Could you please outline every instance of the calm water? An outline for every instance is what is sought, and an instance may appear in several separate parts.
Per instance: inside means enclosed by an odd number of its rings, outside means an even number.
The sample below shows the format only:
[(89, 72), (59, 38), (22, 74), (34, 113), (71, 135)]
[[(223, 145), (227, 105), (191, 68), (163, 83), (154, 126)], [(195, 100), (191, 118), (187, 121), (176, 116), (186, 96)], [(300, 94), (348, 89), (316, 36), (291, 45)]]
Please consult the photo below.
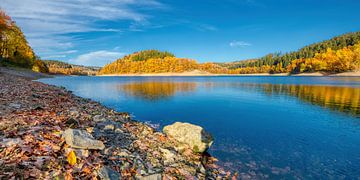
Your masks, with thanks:
[(215, 141), (209, 152), (218, 158), (224, 166), (230, 169), (236, 169), (239, 173), (262, 178), (294, 177), (301, 178), (344, 178), (357, 179), (360, 175), (360, 78), (300, 77), (59, 77), (51, 79), (40, 79), (46, 83), (66, 87), (77, 95), (98, 101), (107, 106), (116, 110), (129, 112), (138, 120), (157, 124), (161, 127), (177, 121), (184, 121), (200, 125), (213, 134)]

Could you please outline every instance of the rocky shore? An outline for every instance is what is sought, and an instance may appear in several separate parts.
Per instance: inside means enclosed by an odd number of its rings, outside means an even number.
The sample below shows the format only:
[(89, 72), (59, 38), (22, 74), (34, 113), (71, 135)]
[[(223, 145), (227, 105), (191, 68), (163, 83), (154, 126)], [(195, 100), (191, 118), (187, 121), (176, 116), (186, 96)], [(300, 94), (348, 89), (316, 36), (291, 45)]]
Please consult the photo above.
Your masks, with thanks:
[[(132, 120), (127, 113), (116, 112), (103, 106), (96, 102), (78, 97), (65, 89), (29, 80), (34, 77), (22, 77), (18, 74), (0, 70), (0, 179), (145, 179), (149, 180), (166, 179), (225, 179), (236, 178), (216, 165), (216, 159), (202, 151), (212, 144), (211, 138), (204, 144), (192, 147), (188, 143), (181, 142), (175, 137), (180, 134), (175, 132), (174, 137), (157, 131), (145, 124)], [(203, 134), (203, 129), (195, 129)], [(207, 138), (209, 134), (204, 134)]]

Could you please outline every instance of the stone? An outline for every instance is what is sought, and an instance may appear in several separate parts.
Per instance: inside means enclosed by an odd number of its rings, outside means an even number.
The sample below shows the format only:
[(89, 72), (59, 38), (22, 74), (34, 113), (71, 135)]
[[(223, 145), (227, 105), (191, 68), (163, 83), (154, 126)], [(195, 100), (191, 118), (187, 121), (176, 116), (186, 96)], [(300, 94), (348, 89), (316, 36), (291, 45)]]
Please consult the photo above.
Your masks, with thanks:
[(160, 174), (153, 174), (151, 175), (139, 177), (139, 180), (162, 180), (162, 175)]
[(10, 107), (17, 109), (21, 108), (21, 104), (15, 103), (10, 103), (9, 106)]
[(76, 117), (77, 117), (81, 114), (77, 111), (75, 110), (70, 110), (69, 112), (71, 116)]
[(66, 142), (69, 146), (73, 148), (86, 149), (96, 149), (103, 150), (105, 147), (102, 141), (95, 140), (92, 135), (85, 131), (76, 129), (68, 129), (63, 132), (63, 136)]
[(120, 178), (120, 174), (112, 169), (108, 167), (105, 166), (101, 168), (100, 169), (98, 173), (99, 178), (103, 180), (119, 180)]
[(106, 121), (106, 119), (101, 115), (96, 115), (93, 117), (93, 121), (98, 122)]
[(16, 145), (20, 145), (24, 142), (19, 138), (5, 138), (2, 140), (2, 144), (6, 146), (7, 147), (13, 146)]
[(115, 128), (116, 127), (112, 124), (107, 124), (109, 125), (105, 125), (104, 130), (114, 130)]
[(116, 128), (115, 131), (115, 133), (124, 133), (123, 130), (119, 129), (121, 128)]
[[(166, 135), (171, 137), (178, 141), (178, 142), (186, 144), (190, 146), (194, 152), (202, 153), (206, 151), (212, 144), (213, 143), (213, 139), (211, 135), (205, 131), (202, 127), (188, 123), (176, 122), (176, 123), (163, 127), (163, 131)], [(181, 144), (178, 145), (181, 146)]]
[(164, 164), (167, 165), (171, 164), (175, 162), (175, 159), (176, 155), (174, 153), (167, 149), (161, 148), (160, 147), (160, 151), (161, 151), (163, 156), (162, 156), (164, 160)]
[(89, 156), (89, 150), (85, 149), (68, 148), (67, 148), (65, 150), (65, 154), (67, 154), (71, 152), (72, 151), (74, 151), (77, 157), (86, 158)]

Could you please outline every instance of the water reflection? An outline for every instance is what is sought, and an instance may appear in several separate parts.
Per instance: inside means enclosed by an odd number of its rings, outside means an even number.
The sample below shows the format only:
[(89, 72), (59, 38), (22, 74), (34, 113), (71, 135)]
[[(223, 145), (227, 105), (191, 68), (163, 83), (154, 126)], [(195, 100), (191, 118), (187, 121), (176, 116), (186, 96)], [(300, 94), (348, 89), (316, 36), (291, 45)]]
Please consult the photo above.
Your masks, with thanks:
[(271, 95), (278, 94), (283, 95), (287, 95), (296, 97), (305, 102), (309, 102), (312, 104), (320, 106), (336, 111), (347, 113), (353, 115), (360, 115), (360, 88), (335, 86), (327, 86), (305, 85), (292, 85), (276, 84), (278, 85), (270, 84), (263, 84), (262, 87), (266, 94)]
[(173, 96), (178, 92), (186, 93), (187, 92), (192, 92), (196, 90), (197, 84), (193, 82), (172, 82), (152, 81), (149, 81), (145, 82), (131, 82), (126, 84), (120, 85), (117, 86), (118, 90), (122, 91), (129, 95), (141, 98), (145, 100), (149, 100), (153, 101), (155, 100), (159, 100)]
[(128, 95), (147, 100), (155, 101), (171, 97), (177, 93), (196, 92), (198, 87), (202, 87), (206, 90), (212, 90), (216, 88), (235, 88), (241, 90), (262, 92), (270, 96), (277, 96), (282, 95), (295, 97), (304, 102), (308, 102), (314, 105), (320, 106), (334, 111), (338, 111), (356, 116), (360, 114), (360, 88), (348, 86), (327, 86), (323, 85), (275, 84), (243, 83), (232, 83), (210, 82), (205, 82), (201, 83), (195, 82), (185, 82), (163, 81), (155, 81), (139, 82), (135, 81), (124, 84), (118, 85), (117, 89)]

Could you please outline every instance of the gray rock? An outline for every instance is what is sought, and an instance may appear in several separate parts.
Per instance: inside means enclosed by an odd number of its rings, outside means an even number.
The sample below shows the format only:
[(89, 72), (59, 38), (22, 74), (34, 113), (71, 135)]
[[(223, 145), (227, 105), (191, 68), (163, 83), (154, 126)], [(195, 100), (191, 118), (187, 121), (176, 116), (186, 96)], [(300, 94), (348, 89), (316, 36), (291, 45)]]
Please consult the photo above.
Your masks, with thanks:
[(151, 174), (153, 175), (144, 176), (137, 178), (140, 180), (161, 180), (162, 179), (162, 175), (160, 174)]
[(5, 138), (2, 140), (2, 144), (6, 146), (7, 147), (9, 147), (15, 145), (20, 145), (24, 142), (19, 138)]
[(18, 109), (21, 108), (21, 104), (15, 103), (10, 103), (9, 106), (10, 107)]
[(99, 178), (103, 180), (119, 180), (120, 178), (120, 174), (112, 169), (108, 167), (105, 166), (101, 168), (98, 173)]
[(93, 121), (98, 122), (106, 121), (106, 119), (101, 115), (96, 115), (93, 117)]
[(92, 135), (85, 131), (76, 129), (68, 129), (63, 132), (63, 136), (66, 142), (69, 146), (73, 148), (86, 149), (97, 149), (101, 150), (105, 148), (105, 147), (102, 141), (95, 140), (92, 136)]
[(86, 158), (89, 156), (89, 150), (85, 149), (68, 148), (67, 148), (65, 150), (66, 154), (67, 154), (72, 151), (74, 151), (77, 157)]
[(69, 112), (71, 116), (76, 117), (77, 117), (81, 114), (77, 111), (75, 110), (70, 110)]
[(205, 132), (203, 128), (199, 126), (187, 123), (176, 122), (176, 123), (164, 127), (163, 130), (164, 133), (169, 136), (172, 137), (181, 143), (183, 143), (189, 145), (193, 150), (193, 151), (201, 153), (206, 151), (212, 144), (213, 143), (213, 139), (211, 135), (209, 133)]

